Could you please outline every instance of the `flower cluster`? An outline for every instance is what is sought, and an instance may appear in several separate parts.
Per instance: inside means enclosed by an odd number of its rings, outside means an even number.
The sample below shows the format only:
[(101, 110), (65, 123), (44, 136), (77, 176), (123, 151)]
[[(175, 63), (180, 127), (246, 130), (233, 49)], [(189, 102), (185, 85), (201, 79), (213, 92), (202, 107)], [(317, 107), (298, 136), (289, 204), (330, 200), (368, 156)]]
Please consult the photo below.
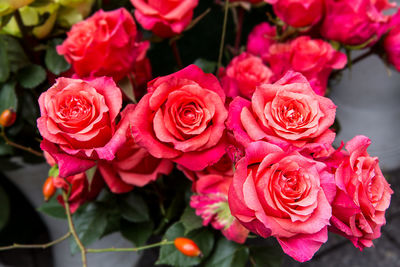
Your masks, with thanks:
[[(150, 80), (151, 74), (150, 62), (146, 55), (150, 42), (141, 40), (141, 35), (131, 14), (123, 8), (107, 12), (100, 10), (89, 18), (73, 26), (66, 39), (56, 50), (73, 66), (73, 78), (62, 77), (39, 97), (41, 116), (36, 122), (43, 139), (40, 147), (49, 154), (59, 170), (56, 186), (64, 189), (66, 183), (72, 184), (71, 211), (100, 192), (97, 186), (88, 188), (84, 172), (96, 165), (97, 171), (92, 182), (102, 186), (102, 181), (115, 194), (125, 193), (153, 182), (163, 175), (169, 175), (175, 166), (192, 181), (190, 205), (202, 219), (204, 224), (221, 231), (225, 237), (238, 243), (244, 243), (250, 231), (264, 238), (274, 236), (286, 254), (301, 262), (310, 260), (323, 243), (327, 241), (329, 231), (345, 236), (358, 248), (370, 247), (385, 223), (385, 212), (389, 205), (392, 192), (379, 167), (378, 159), (369, 155), (367, 149), (371, 142), (366, 136), (357, 136), (339, 148), (333, 148), (336, 133), (332, 127), (335, 121), (336, 105), (325, 96), (331, 71), (345, 68), (348, 58), (331, 41), (339, 42), (342, 46), (373, 45), (385, 34), (384, 46), (390, 62), (399, 69), (398, 54), (399, 24), (396, 16), (385, 15), (383, 11), (394, 6), (386, 1), (360, 0), (345, 1), (329, 0), (268, 0), (280, 22), (273, 26), (265, 22), (255, 26), (248, 38), (246, 51), (236, 53), (226, 67), (217, 70), (217, 77), (195, 65), (189, 65), (173, 73)], [(190, 24), (197, 1), (158, 1), (130, 0), (135, 8), (134, 15), (140, 25), (160, 37), (166, 38), (181, 34)], [(135, 84), (147, 85), (147, 90), (136, 104), (123, 105), (123, 94), (117, 83), (127, 77)], [(247, 1), (254, 4), (262, 1)]]

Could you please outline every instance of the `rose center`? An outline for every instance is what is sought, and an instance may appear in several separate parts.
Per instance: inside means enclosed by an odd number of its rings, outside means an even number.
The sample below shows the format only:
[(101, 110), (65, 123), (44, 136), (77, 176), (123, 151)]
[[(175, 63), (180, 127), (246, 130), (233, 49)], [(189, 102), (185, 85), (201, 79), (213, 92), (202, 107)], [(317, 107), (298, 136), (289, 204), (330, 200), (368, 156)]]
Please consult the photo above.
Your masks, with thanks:
[(304, 117), (302, 113), (301, 113), (296, 105), (292, 103), (288, 104), (290, 105), (286, 105), (281, 109), (280, 116), (282, 121), (287, 125), (290, 127), (297, 126), (304, 123)]
[(59, 107), (59, 111), (58, 112), (59, 117), (65, 120), (73, 120), (71, 121), (81, 120), (87, 117), (91, 112), (92, 107), (91, 106), (86, 99), (80, 97), (74, 96), (69, 96), (64, 99), (64, 100)]

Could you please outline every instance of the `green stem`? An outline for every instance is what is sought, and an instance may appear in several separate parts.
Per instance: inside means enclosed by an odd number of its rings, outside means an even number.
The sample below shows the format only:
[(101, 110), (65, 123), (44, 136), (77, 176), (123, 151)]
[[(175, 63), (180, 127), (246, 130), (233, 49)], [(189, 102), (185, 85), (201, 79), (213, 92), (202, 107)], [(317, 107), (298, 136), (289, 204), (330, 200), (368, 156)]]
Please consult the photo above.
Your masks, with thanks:
[(164, 240), (163, 241), (156, 243), (144, 246), (133, 248), (112, 248), (94, 249), (87, 249), (86, 251), (89, 253), (93, 253), (112, 252), (134, 252), (143, 250), (155, 247), (163, 246), (166, 245), (170, 245), (174, 244), (174, 241), (170, 241)]
[(224, 16), (222, 33), (221, 37), (219, 53), (218, 59), (217, 70), (217, 77), (219, 74), (219, 70), (221, 66), (222, 60), (223, 51), (224, 47), (225, 37), (226, 33), (227, 21), (229, 6), (229, 0), (225, 0), (224, 11)]
[(72, 220), (69, 203), (68, 201), (69, 193), (68, 194), (63, 191), (62, 195), (63, 197), (65, 208), (66, 213), (69, 227), (70, 231), (72, 234), (81, 252), (82, 264), (83, 267), (87, 267), (86, 249), (85, 248), (82, 243), (77, 234), (73, 223)]
[(8, 138), (5, 133), (5, 128), (3, 127), (1, 127), (1, 131), (0, 134), (3, 138), (6, 144), (14, 147), (28, 152), (40, 157), (43, 157), (43, 153), (40, 152), (33, 149), (29, 147), (26, 147), (22, 145), (15, 143), (9, 139)]
[(63, 236), (55, 240), (48, 243), (42, 244), (20, 244), (14, 243), (13, 245), (0, 247), (0, 251), (15, 249), (37, 248), (45, 249), (49, 247), (59, 243), (63, 241), (68, 238), (71, 234), (71, 232), (68, 232)]

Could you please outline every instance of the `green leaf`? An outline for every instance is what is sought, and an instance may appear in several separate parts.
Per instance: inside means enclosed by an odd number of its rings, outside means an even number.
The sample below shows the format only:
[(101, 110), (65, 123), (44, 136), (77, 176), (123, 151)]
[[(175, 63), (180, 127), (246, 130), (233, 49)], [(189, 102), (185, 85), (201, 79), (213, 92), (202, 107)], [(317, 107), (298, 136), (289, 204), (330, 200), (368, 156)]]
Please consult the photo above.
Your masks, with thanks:
[(0, 40), (0, 82), (5, 82), (8, 78), (10, 73), (10, 69), (8, 59), (7, 53), (6, 44), (1, 38)]
[(46, 214), (52, 217), (58, 218), (60, 219), (64, 219), (68, 218), (66, 216), (64, 207), (58, 202), (57, 197), (55, 194), (48, 202), (44, 202), (37, 210)]
[(211, 256), (207, 261), (205, 265), (207, 267), (228, 267), (233, 266), (238, 267), (245, 266), (248, 259), (249, 252), (247, 247), (228, 240), (224, 237), (221, 237), (217, 243), (216, 248)]
[(180, 219), (180, 221), (183, 225), (185, 229), (184, 235), (191, 231), (202, 227), (202, 221), (201, 217), (200, 217), (195, 214), (195, 210), (193, 209), (189, 206), (187, 206), (182, 215)]
[[(178, 222), (170, 227), (166, 232), (163, 239), (171, 241), (178, 237), (182, 237), (184, 236), (193, 240), (198, 246), (202, 252), (205, 258), (209, 255), (213, 247), (214, 241), (213, 234), (206, 229), (208, 228), (203, 228), (199, 230), (195, 230), (191, 232), (187, 235), (184, 235), (184, 227), (182, 223)], [(196, 265), (200, 263), (202, 259), (199, 257), (189, 257), (184, 255), (176, 249), (173, 245), (167, 246), (161, 246), (159, 258), (156, 263), (157, 265), (162, 264), (166, 264), (176, 266), (191, 266)]]
[[(80, 212), (76, 212), (73, 217), (75, 228), (79, 238), (84, 246), (88, 246), (101, 237), (106, 229), (107, 225), (107, 210), (96, 204), (91, 204), (93, 205), (88, 205), (88, 209)], [(71, 250), (71, 254), (74, 254), (79, 251), (79, 248), (74, 239), (75, 238), (71, 238), (70, 248)]]
[(122, 217), (127, 220), (131, 222), (145, 222), (150, 220), (149, 213), (147, 205), (141, 196), (136, 195), (131, 192), (131, 193), (128, 194), (118, 199), (118, 205), (120, 209)]
[(130, 77), (126, 77), (124, 78), (118, 82), (118, 86), (122, 91), (128, 99), (134, 103), (137, 103), (134, 92), (134, 88), (129, 78)]
[(217, 63), (213, 61), (209, 61), (209, 60), (202, 58), (198, 58), (200, 59), (196, 59), (193, 64), (197, 65), (199, 67), (206, 73), (211, 73), (215, 72), (215, 71), (217, 67)]
[(48, 176), (54, 177), (55, 178), (59, 176), (59, 169), (57, 163), (56, 165), (52, 166), (49, 171), (48, 174)]
[(97, 166), (95, 166), (85, 171), (87, 182), (88, 180), (89, 190), (90, 192), (90, 190), (94, 176), (95, 175), (97, 170)]
[(145, 244), (152, 234), (153, 229), (155, 224), (151, 221), (139, 223), (133, 223), (125, 220), (121, 220), (120, 225), (121, 234), (127, 239), (132, 242), (135, 246), (141, 246)]
[(33, 94), (33, 92), (29, 91), (25, 91), (23, 95), (22, 96), (22, 100), (21, 100), (23, 108), (21, 112), (24, 122), (28, 122), (28, 123), (36, 128), (37, 124), (37, 119), (39, 115), (38, 101)]
[(7, 25), (13, 16), (13, 13), (9, 14), (8, 14), (1, 17), (0, 28), (1, 28)]
[(17, 105), (18, 103), (17, 94), (16, 96), (15, 87), (16, 83), (14, 82), (8, 82), (0, 85), (0, 112), (1, 112), (6, 109), (12, 108), (16, 111), (18, 107)]
[(250, 250), (250, 256), (255, 264), (255, 267), (280, 267), (282, 264), (283, 256), (282, 251), (280, 248), (272, 246), (260, 246), (256, 247), (251, 247)]
[(25, 67), (18, 72), (17, 77), (18, 81), (22, 87), (30, 89), (34, 88), (41, 84), (41, 83), (45, 81), (46, 77), (46, 72), (44, 68), (39, 65), (33, 64)]
[(56, 46), (62, 43), (64, 41), (61, 39), (52, 39), (48, 44), (48, 49), (46, 50), (45, 59), (45, 64), (48, 69), (53, 73), (56, 75), (58, 75), (66, 71), (70, 68), (70, 64), (65, 60), (63, 56), (59, 55), (56, 50)]
[(30, 64), (30, 62), (24, 51), (17, 38), (12, 37), (8, 35), (2, 34), (0, 34), (0, 40), (2, 40), (6, 45), (7, 55), (8, 61), (8, 65), (12, 73), (15, 73), (20, 69)]
[(6, 225), (9, 219), (10, 215), (10, 207), (9, 198), (6, 192), (3, 188), (4, 187), (0, 186), (0, 201), (1, 205), (0, 214), (0, 231)]

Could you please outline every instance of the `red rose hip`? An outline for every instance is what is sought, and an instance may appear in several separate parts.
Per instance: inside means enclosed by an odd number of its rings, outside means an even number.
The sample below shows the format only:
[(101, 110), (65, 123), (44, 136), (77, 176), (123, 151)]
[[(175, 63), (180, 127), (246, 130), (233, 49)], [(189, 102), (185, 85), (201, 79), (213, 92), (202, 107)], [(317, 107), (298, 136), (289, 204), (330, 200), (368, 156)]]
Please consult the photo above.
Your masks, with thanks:
[(42, 192), (43, 190), (44, 200), (47, 201), (55, 194), (56, 190), (56, 188), (53, 181), (53, 177), (49, 176), (51, 177), (48, 177), (43, 185)]
[(14, 124), (14, 123), (16, 119), (16, 112), (12, 109), (7, 109), (3, 111), (0, 116), (0, 125), (4, 127), (8, 127)]
[(178, 250), (183, 254), (190, 257), (197, 257), (201, 255), (201, 251), (200, 250), (194, 241), (190, 239), (182, 237), (179, 237), (174, 240), (174, 244), (177, 249)]

